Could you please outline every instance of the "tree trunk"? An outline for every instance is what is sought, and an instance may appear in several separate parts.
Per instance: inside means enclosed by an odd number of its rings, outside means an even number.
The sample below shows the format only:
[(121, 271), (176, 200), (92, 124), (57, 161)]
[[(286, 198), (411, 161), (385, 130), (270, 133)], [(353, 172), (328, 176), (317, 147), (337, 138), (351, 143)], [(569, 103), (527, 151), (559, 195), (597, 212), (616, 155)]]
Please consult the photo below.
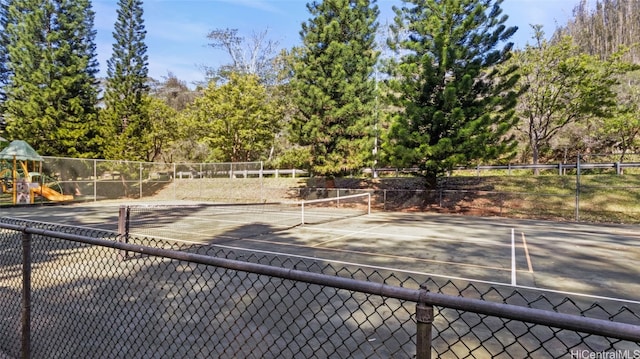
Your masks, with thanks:
[[(537, 165), (539, 160), (539, 152), (537, 144), (533, 143), (532, 145), (532, 149), (533, 165)], [(539, 175), (540, 170), (537, 168), (534, 169), (534, 174), (535, 176)]]

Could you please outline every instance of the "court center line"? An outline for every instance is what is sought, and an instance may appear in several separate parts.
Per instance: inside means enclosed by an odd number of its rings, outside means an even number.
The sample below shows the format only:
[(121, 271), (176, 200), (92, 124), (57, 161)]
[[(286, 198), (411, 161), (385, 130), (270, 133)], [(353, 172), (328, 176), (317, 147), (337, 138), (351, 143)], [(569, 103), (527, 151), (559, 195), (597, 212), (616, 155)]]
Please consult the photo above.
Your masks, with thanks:
[(371, 231), (377, 228), (380, 228), (386, 226), (386, 224), (382, 224), (382, 225), (377, 226), (366, 229), (363, 230), (350, 232), (344, 235), (328, 240), (309, 246), (310, 247), (312, 248), (317, 247), (336, 241), (358, 234), (366, 233)]
[(530, 256), (527, 243), (526, 241), (524, 232), (521, 233), (522, 237), (523, 247), (524, 249), (528, 267), (529, 273), (534, 273), (532, 266), (532, 262)]

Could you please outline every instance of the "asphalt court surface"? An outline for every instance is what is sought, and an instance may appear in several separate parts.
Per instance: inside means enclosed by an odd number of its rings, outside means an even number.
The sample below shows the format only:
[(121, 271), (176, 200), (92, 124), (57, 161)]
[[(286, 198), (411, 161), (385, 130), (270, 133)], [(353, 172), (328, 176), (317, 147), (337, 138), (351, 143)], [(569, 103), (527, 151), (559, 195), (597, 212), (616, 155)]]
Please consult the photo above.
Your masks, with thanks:
[[(561, 292), (570, 295), (583, 295), (640, 304), (640, 233), (637, 226), (525, 220), (417, 213), (375, 212), (369, 215), (321, 224), (274, 229), (265, 234), (258, 234), (247, 224), (226, 217), (218, 221), (213, 217), (192, 222), (184, 221), (178, 230), (193, 242), (233, 249), (312, 259), (329, 263), (354, 265), (367, 270), (388, 270), (400, 273), (492, 283)], [(118, 204), (97, 204), (0, 208), (0, 217), (12, 217), (52, 223), (82, 226), (117, 231)]]

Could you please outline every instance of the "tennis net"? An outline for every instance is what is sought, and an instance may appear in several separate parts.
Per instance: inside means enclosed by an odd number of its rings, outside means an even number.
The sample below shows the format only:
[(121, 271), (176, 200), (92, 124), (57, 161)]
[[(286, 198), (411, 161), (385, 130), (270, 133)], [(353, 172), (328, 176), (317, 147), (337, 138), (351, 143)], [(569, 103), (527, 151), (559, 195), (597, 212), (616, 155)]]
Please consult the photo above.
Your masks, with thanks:
[(151, 237), (160, 239), (192, 241), (197, 242), (218, 237), (237, 238), (248, 237), (281, 231), (302, 225), (319, 224), (370, 214), (371, 210), (371, 193), (344, 196), (322, 199), (292, 202), (215, 204), (207, 203), (183, 204), (142, 204), (121, 206), (119, 212), (119, 232), (127, 237)]

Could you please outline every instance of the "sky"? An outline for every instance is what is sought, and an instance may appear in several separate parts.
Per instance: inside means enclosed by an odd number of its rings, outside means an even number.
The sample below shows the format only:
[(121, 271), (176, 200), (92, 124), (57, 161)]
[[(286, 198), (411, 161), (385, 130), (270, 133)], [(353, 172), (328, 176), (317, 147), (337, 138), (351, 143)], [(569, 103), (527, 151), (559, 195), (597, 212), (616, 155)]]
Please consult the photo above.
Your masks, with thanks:
[[(278, 42), (282, 48), (289, 48), (300, 44), (300, 34), (301, 24), (311, 18), (306, 7), (307, 0), (143, 0), (144, 24), (147, 31), (146, 40), (149, 63), (149, 76), (161, 80), (170, 73), (190, 85), (204, 79), (204, 67), (213, 67), (228, 63), (229, 59), (223, 51), (211, 48), (208, 44), (207, 34), (214, 29), (237, 29), (239, 35), (249, 38), (252, 34), (267, 31), (267, 38)], [(508, 25), (519, 27), (512, 40), (517, 48), (523, 48), (532, 38), (531, 24), (541, 24), (546, 34), (550, 36), (558, 24), (563, 25), (571, 16), (572, 10), (579, 0), (504, 0), (502, 5), (503, 13), (509, 16)], [(97, 33), (96, 42), (101, 71), (99, 76), (106, 76), (106, 64), (112, 53), (113, 31), (117, 16), (117, 0), (93, 0), (93, 9), (96, 13), (95, 22)], [(402, 3), (398, 0), (378, 0), (377, 4), (382, 14), (378, 22), (383, 23), (392, 19), (391, 7)]]

